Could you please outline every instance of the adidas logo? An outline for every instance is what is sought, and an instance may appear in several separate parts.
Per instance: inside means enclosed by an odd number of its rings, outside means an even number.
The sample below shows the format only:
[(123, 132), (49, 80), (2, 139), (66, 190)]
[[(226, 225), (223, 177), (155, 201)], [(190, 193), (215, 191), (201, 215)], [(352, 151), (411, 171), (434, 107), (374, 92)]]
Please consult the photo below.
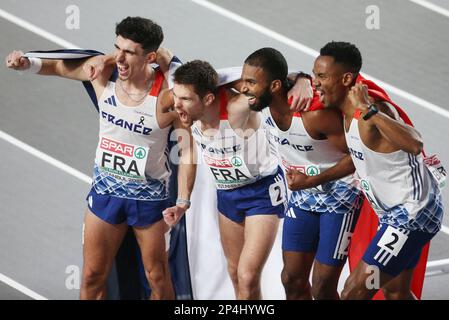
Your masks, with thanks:
[(270, 117), (266, 119), (265, 123), (273, 127), (275, 127), (273, 122), (271, 118), (272, 117)]
[(109, 104), (115, 107), (117, 106), (115, 98), (115, 96), (113, 95), (110, 97), (105, 100), (104, 99), (104, 103)]
[(286, 213), (286, 215), (287, 217), (296, 218), (296, 216), (294, 212), (294, 209), (291, 207)]

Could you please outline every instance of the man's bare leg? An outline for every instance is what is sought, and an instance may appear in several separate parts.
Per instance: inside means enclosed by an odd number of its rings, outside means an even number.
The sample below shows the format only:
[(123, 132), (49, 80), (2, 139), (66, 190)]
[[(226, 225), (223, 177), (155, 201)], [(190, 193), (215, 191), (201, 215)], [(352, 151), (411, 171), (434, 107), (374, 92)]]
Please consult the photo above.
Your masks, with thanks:
[(128, 228), (127, 224), (112, 225), (102, 220), (96, 216), (87, 208), (85, 216), (84, 225), (83, 267), (82, 280), (80, 294), (80, 299), (84, 300), (89, 299), (106, 299), (106, 280), (112, 266), (114, 259), (126, 233)]
[(175, 295), (171, 279), (165, 242), (165, 231), (167, 230), (167, 226), (163, 219), (153, 224), (143, 227), (134, 227), (134, 232), (140, 248), (145, 274), (151, 288), (151, 295), (150, 299), (155, 300), (164, 300), (175, 299)]
[(315, 252), (303, 252), (283, 251), (283, 258), (284, 266), (281, 274), (281, 278), (286, 295), (286, 300), (312, 300), (311, 286), (309, 280), (311, 268), (315, 257)]
[(338, 286), (338, 282), (342, 271), (343, 265), (334, 266), (323, 264), (316, 260), (315, 261), (313, 269), (312, 282), (312, 294), (315, 300), (339, 300), (340, 298), (337, 290)]
[(237, 299), (262, 299), (260, 281), (262, 270), (270, 253), (276, 237), (279, 223), (279, 218), (275, 215), (254, 215), (246, 217), (245, 221), (244, 240), (244, 245), (240, 257), (238, 267), (238, 286)]
[(229, 273), (234, 289), (236, 297), (238, 296), (238, 268), (240, 256), (243, 248), (244, 242), (244, 230), (245, 226), (244, 223), (236, 223), (220, 213), (219, 216), (219, 222), (220, 236), (222, 245), (227, 262), (228, 273)]

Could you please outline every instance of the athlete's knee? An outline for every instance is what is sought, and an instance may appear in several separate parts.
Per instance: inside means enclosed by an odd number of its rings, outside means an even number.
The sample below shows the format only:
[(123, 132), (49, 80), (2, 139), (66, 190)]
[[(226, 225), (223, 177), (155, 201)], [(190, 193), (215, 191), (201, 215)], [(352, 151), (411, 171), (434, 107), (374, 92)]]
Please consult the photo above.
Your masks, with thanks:
[(166, 281), (168, 276), (168, 271), (164, 262), (160, 261), (161, 262), (156, 262), (145, 266), (145, 273), (148, 280), (151, 286), (156, 286), (160, 285)]
[(338, 299), (337, 284), (335, 284), (333, 280), (325, 277), (317, 277), (313, 279), (311, 291), (312, 291), (312, 296), (317, 300), (321, 300)]
[(238, 284), (239, 288), (246, 290), (250, 290), (253, 288), (259, 287), (258, 286), (260, 278), (260, 272), (255, 269), (249, 268), (247, 269), (239, 270), (238, 275)]
[(230, 278), (234, 285), (237, 285), (238, 281), (238, 270), (237, 265), (236, 265), (229, 263), (228, 263), (227, 267)]
[(99, 286), (103, 285), (106, 281), (108, 275), (107, 270), (103, 267), (93, 267), (88, 265), (84, 265), (83, 269), (82, 278), (82, 282), (84, 286)]
[(281, 280), (285, 290), (290, 291), (294, 290), (295, 291), (308, 291), (310, 288), (309, 279), (301, 275), (297, 272), (291, 272), (287, 270), (284, 268), (281, 273)]

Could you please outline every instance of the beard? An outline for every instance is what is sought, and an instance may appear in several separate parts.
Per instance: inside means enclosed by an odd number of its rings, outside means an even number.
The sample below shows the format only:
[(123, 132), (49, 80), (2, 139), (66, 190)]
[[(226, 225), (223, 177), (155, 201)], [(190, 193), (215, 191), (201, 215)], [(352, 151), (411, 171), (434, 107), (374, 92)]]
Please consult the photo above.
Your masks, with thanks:
[(249, 105), (250, 110), (254, 111), (258, 111), (257, 112), (262, 110), (269, 106), (273, 99), (273, 97), (270, 92), (268, 88), (267, 88), (258, 99), (258, 102), (252, 105)]

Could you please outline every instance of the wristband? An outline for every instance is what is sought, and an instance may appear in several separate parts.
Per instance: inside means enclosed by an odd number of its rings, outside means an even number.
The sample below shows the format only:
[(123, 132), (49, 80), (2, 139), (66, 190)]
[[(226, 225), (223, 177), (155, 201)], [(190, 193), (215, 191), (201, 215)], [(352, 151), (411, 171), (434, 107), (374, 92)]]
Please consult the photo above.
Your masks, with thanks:
[(187, 205), (189, 208), (191, 204), (191, 201), (186, 199), (178, 198), (177, 197), (176, 204), (177, 205)]
[(36, 74), (41, 70), (42, 66), (42, 60), (39, 58), (33, 57), (28, 58), (28, 59), (30, 63), (30, 67), (28, 69), (24, 70), (22, 70), (23, 73), (27, 73)]

